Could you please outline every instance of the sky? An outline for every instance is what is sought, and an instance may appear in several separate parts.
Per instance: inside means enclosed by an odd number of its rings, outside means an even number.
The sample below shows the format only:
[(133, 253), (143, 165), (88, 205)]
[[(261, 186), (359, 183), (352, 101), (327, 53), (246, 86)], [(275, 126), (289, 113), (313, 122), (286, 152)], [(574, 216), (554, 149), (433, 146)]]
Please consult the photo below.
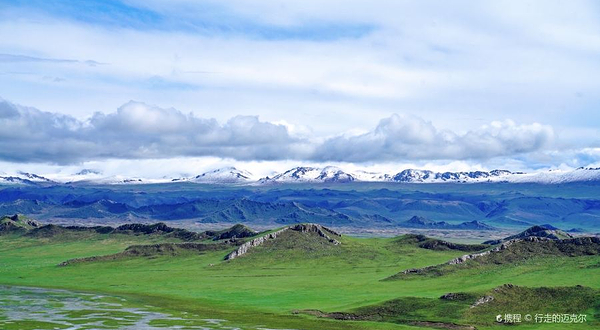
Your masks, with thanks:
[(72, 173), (88, 167), (110, 174), (153, 177), (191, 175), (222, 166), (235, 166), (265, 175), (299, 165), (334, 165), (392, 172), (410, 168), (457, 171), (501, 168), (518, 172), (600, 165), (600, 3), (593, 1), (320, 1), (233, 1), (146, 0), (106, 1), (0, 0), (0, 172)]

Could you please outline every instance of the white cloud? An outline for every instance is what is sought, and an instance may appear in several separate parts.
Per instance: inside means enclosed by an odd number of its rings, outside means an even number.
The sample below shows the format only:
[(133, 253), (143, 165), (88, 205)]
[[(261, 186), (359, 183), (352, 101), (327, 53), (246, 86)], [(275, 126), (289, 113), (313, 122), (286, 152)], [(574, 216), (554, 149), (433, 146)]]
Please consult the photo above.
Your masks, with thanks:
[(535, 123), (530, 125), (517, 125), (513, 121), (495, 122), (461, 134), (446, 130), (437, 129), (433, 124), (415, 116), (394, 115), (388, 118), (382, 119), (375, 129), (365, 134), (354, 136), (340, 136), (329, 139), (319, 146), (314, 158), (324, 161), (350, 161), (361, 162), (378, 160), (383, 161), (392, 161), (438, 159), (486, 159), (503, 156), (513, 156), (542, 150), (550, 145), (555, 137), (552, 127)]
[(172, 108), (167, 109), (131, 101), (118, 108), (117, 112), (106, 114), (97, 112), (87, 120), (79, 120), (69, 116), (41, 111), (34, 108), (19, 106), (6, 101), (0, 101), (0, 158), (5, 161), (67, 163), (107, 159), (141, 159), (210, 156), (250, 161), (275, 160), (294, 160), (318, 162), (387, 162), (391, 161), (489, 159), (497, 157), (511, 157), (544, 150), (551, 145), (555, 133), (550, 126), (538, 124), (519, 125), (511, 121), (496, 122), (462, 133), (438, 129), (432, 123), (411, 115), (395, 115), (381, 120), (373, 130), (357, 135), (346, 134), (330, 138), (292, 134), (288, 128), (294, 126), (261, 121), (257, 116), (236, 116), (221, 125), (217, 120), (197, 117), (191, 113), (187, 114)]
[(96, 113), (88, 121), (81, 121), (72, 117), (12, 104), (6, 101), (0, 101), (0, 158), (7, 161), (34, 162), (69, 163), (99, 159), (116, 158), (127, 159), (164, 158), (184, 156), (206, 156), (233, 157), (237, 159), (278, 159), (300, 155), (293, 146), (302, 142), (290, 135), (285, 126), (260, 121), (257, 116), (237, 116), (222, 124), (213, 119), (198, 118), (190, 114), (186, 115), (175, 109), (164, 109), (137, 102), (130, 102), (119, 108), (117, 112), (108, 114)]

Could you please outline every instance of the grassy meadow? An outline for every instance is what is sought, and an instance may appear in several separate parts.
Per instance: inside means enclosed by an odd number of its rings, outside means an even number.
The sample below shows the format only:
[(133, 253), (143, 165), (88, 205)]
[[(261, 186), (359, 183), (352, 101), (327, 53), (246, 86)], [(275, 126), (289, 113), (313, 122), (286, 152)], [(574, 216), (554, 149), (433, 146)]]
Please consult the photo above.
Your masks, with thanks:
[[(519, 329), (591, 329), (599, 326), (600, 256), (588, 256), (552, 258), (532, 258), (509, 264), (492, 264), (462, 269), (443, 276), (414, 276), (393, 280), (383, 280), (403, 270), (442, 263), (465, 253), (457, 250), (433, 250), (421, 248), (407, 238), (358, 238), (342, 236), (340, 245), (327, 244), (321, 237), (290, 231), (281, 237), (257, 247), (244, 256), (228, 261), (222, 260), (233, 248), (172, 256), (130, 257), (107, 261), (77, 263), (62, 268), (56, 265), (68, 259), (117, 253), (134, 244), (150, 244), (165, 241), (160, 236), (146, 235), (90, 234), (84, 237), (62, 237), (36, 238), (14, 235), (0, 236), (0, 285), (62, 288), (77, 291), (110, 294), (125, 297), (131, 302), (155, 307), (171, 313), (189, 312), (251, 326), (264, 325), (271, 328), (302, 329), (406, 329), (433, 325), (416, 323), (420, 320), (463, 325), (474, 324), (479, 329), (504, 327), (494, 322), (496, 314), (513, 313), (556, 313), (569, 312), (588, 313), (586, 324), (554, 325), (519, 324)], [(563, 287), (551, 299), (544, 301), (536, 290), (511, 291), (482, 308), (469, 308), (474, 300), (507, 283), (526, 288)], [(444, 301), (439, 297), (449, 292), (464, 293), (468, 299), (453, 301)], [(318, 313), (348, 312), (354, 316), (348, 320), (337, 320)], [(586, 288), (585, 294), (569, 291), (578, 284)], [(584, 296), (586, 301), (577, 301)]]

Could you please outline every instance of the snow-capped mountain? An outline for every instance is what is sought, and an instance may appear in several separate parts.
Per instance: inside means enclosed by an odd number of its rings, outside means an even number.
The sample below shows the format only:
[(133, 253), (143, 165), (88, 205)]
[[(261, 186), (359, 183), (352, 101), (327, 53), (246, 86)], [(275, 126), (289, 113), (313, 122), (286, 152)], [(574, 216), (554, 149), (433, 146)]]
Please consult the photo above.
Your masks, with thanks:
[(135, 177), (128, 177), (117, 175), (113, 176), (104, 177), (100, 176), (86, 176), (82, 178), (77, 178), (74, 180), (69, 181), (66, 183), (76, 183), (106, 185), (114, 185), (137, 184), (165, 183), (171, 181), (165, 178), (161, 179), (151, 179)]
[(393, 175), (389, 181), (411, 183), (431, 183), (454, 182), (474, 182), (497, 181), (522, 174), (519, 172), (514, 173), (506, 170), (478, 171), (464, 172), (435, 172), (427, 170), (423, 170), (407, 169)]
[(321, 172), (317, 178), (317, 180), (324, 182), (351, 182), (356, 180), (355, 176), (351, 174), (345, 172), (341, 169), (333, 166), (329, 166), (322, 169)]
[(0, 176), (0, 183), (5, 184), (22, 184), (35, 183), (33, 182), (28, 180), (17, 176), (7, 175), (3, 176)]
[(45, 177), (32, 173), (23, 172), (19, 172), (18, 175), (21, 177), (34, 182), (51, 182), (53, 181)]
[(221, 168), (198, 175), (192, 178), (183, 179), (178, 181), (186, 181), (198, 183), (216, 183), (223, 184), (246, 183), (251, 181), (252, 175), (250, 172), (244, 170), (240, 170), (234, 167), (224, 167), (226, 168)]
[(455, 182), (474, 182), (497, 181), (501, 178), (519, 174), (504, 170), (464, 172), (435, 172), (427, 170), (422, 170), (408, 169), (394, 174), (360, 171), (352, 172), (346, 172), (337, 167), (329, 166), (324, 168), (308, 167), (296, 167), (274, 176), (261, 179), (259, 183), (263, 184), (276, 183), (288, 183), (351, 182), (355, 181), (360, 182), (388, 182), (411, 183), (432, 183)]
[(361, 170), (359, 170), (355, 172), (354, 171), (353, 175), (356, 179), (356, 181), (373, 182), (381, 182), (392, 181), (392, 179), (393, 175), (388, 174), (384, 173), (373, 172), (369, 172)]
[(80, 184), (103, 185), (117, 185), (140, 184), (149, 184), (166, 183), (171, 181), (171, 178), (164, 177), (162, 178), (147, 178), (135, 176), (113, 175), (103, 175), (102, 172), (97, 170), (84, 169), (76, 173), (67, 175), (55, 174), (51, 176), (55, 181), (68, 184)]
[(83, 175), (86, 179), (73, 180), (70, 182), (86, 182), (96, 184), (151, 184), (177, 182), (205, 183), (210, 184), (236, 184), (249, 182), (252, 174), (243, 170), (239, 170), (234, 167), (226, 167), (207, 172), (193, 177), (171, 178), (167, 177), (150, 179), (151, 178), (127, 177), (117, 175), (106, 177), (99, 176), (96, 172)]
[(54, 183), (54, 181), (42, 176), (36, 174), (24, 172), (19, 172), (16, 174), (11, 175), (5, 174), (0, 175), (0, 183), (9, 184), (26, 184), (47, 183)]
[(328, 166), (323, 168), (309, 167), (296, 167), (271, 177), (266, 177), (259, 180), (259, 184), (282, 183), (307, 183), (330, 182), (349, 182), (356, 181), (356, 177), (351, 174), (345, 172), (338, 167)]
[(530, 173), (524, 173), (518, 176), (511, 176), (509, 182), (518, 183), (532, 183), (555, 184), (559, 184), (573, 182), (589, 182), (600, 181), (600, 168), (587, 168), (581, 167), (574, 170), (554, 170), (542, 172)]
[(296, 167), (275, 175), (257, 180), (250, 172), (232, 167), (221, 168), (195, 176), (179, 178), (165, 177), (157, 178), (128, 177), (119, 175), (105, 176), (98, 171), (82, 171), (75, 174), (64, 175), (56, 174), (40, 175), (23, 172), (19, 172), (15, 174), (6, 174), (0, 173), (0, 184), (50, 185), (63, 183), (76, 184), (97, 184), (102, 185), (125, 184), (173, 183), (182, 182), (210, 184), (240, 184), (261, 185), (291, 183), (333, 183), (366, 182), (413, 183), (475, 183), (494, 182), (558, 184), (573, 182), (600, 182), (600, 168), (580, 168), (573, 170), (554, 170), (534, 173), (512, 172), (504, 170), (458, 172), (436, 172), (428, 170), (408, 169), (395, 173), (388, 173), (368, 172), (359, 170), (350, 172), (334, 166), (321, 167)]
[(394, 174), (360, 171), (346, 172), (337, 167), (318, 168), (314, 167), (295, 167), (280, 174), (258, 180), (258, 184), (292, 183), (369, 182), (423, 183), (472, 183), (495, 182), (522, 183), (539, 183), (550, 184), (591, 181), (600, 181), (600, 168), (579, 168), (575, 170), (567, 171), (558, 170), (532, 173), (514, 172), (506, 170), (447, 172), (436, 172), (428, 170), (406, 169)]
[(81, 176), (96, 175), (100, 175), (102, 174), (100, 171), (92, 169), (82, 169), (82, 170), (74, 174), (77, 176)]

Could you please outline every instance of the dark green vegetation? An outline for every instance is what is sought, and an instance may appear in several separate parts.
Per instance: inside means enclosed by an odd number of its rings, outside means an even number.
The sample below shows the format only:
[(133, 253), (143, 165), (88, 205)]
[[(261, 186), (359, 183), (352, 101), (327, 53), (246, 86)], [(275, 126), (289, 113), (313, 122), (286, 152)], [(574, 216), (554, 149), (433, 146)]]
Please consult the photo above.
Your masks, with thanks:
[[(472, 293), (449, 293), (437, 298), (418, 298), (414, 297), (395, 299), (374, 305), (361, 307), (348, 312), (334, 312), (326, 313), (321, 311), (309, 310), (303, 312), (308, 314), (343, 320), (365, 320), (409, 324), (454, 329), (476, 329), (471, 324), (490, 326), (500, 323), (495, 320), (494, 315), (519, 314), (515, 311), (525, 311), (533, 317), (537, 314), (546, 314), (549, 310), (556, 314), (579, 314), (583, 311), (590, 311), (596, 319), (600, 317), (600, 291), (587, 287), (580, 286), (564, 287), (542, 287), (532, 288), (515, 286), (511, 284), (506, 284), (480, 294)], [(522, 318), (521, 323), (526, 322)]]
[(328, 313), (316, 310), (306, 310), (300, 312), (305, 314), (342, 320), (352, 320), (369, 321), (386, 322), (415, 325), (428, 323), (439, 326), (453, 326), (458, 329), (463, 328), (468, 329), (473, 327), (466, 325), (461, 325), (454, 322), (463, 319), (463, 315), (467, 312), (470, 306), (479, 297), (475, 294), (464, 294), (454, 294), (453, 299), (409, 297), (390, 300), (379, 304), (361, 307), (347, 312), (330, 312)]
[[(470, 308), (464, 316), (467, 322), (473, 322), (484, 319), (484, 315), (489, 315), (495, 313), (503, 315), (513, 313), (516, 311), (530, 311), (529, 314), (544, 314), (548, 313), (567, 314), (572, 314), (587, 313), (589, 319), (596, 319), (596, 327), (600, 318), (600, 290), (582, 286), (556, 287), (537, 287), (533, 288), (521, 287), (508, 284), (493, 289), (485, 293), (482, 297), (487, 298), (492, 297), (493, 300), (481, 304), (474, 308)], [(488, 319), (487, 325), (494, 322)]]
[(414, 244), (422, 248), (426, 249), (443, 251), (450, 250), (454, 250), (468, 252), (480, 251), (489, 248), (489, 245), (483, 244), (461, 244), (449, 242), (442, 240), (437, 239), (429, 238), (423, 235), (419, 235), (407, 234), (397, 239), (398, 242)]
[[(445, 268), (438, 274), (409, 274), (385, 280), (403, 270), (442, 264), (467, 254), (475, 254), (491, 250), (495, 246), (457, 244), (418, 235), (408, 235), (391, 238), (358, 238), (336, 235), (324, 228), (339, 245), (322, 236), (311, 225), (299, 226), (297, 230), (287, 230), (248, 249), (246, 254), (225, 262), (224, 257), (245, 242), (277, 232), (273, 231), (244, 238), (235, 235), (252, 231), (239, 225), (221, 232), (193, 233), (163, 225), (133, 225), (115, 228), (98, 226), (93, 228), (44, 226), (17, 234), (0, 236), (0, 284), (61, 288), (118, 295), (143, 305), (152, 305), (167, 313), (185, 312), (225, 319), (251, 328), (320, 329), (406, 329), (417, 327), (464, 329), (505, 328), (496, 322), (496, 315), (507, 313), (587, 313), (587, 323), (551, 326), (524, 322), (518, 329), (593, 329), (599, 326), (599, 240), (588, 238), (558, 240), (530, 238), (514, 242), (504, 249)], [(59, 266), (63, 261), (76, 260)]]
[[(532, 184), (422, 184), (368, 183), (275, 185), (271, 186), (220, 186), (185, 183), (109, 186), (72, 185), (14, 186), (0, 186), (0, 214), (22, 213), (37, 219), (60, 219), (77, 223), (85, 219), (99, 223), (111, 220), (153, 219), (159, 221), (188, 220), (206, 224), (224, 224), (223, 227), (237, 223), (274, 227), (294, 223), (312, 222), (332, 227), (363, 228), (423, 228), (485, 230), (496, 228), (524, 229), (534, 225), (550, 224), (564, 230), (574, 228), (592, 233), (600, 231), (600, 182), (554, 185)], [(414, 216), (423, 221), (407, 221)]]

